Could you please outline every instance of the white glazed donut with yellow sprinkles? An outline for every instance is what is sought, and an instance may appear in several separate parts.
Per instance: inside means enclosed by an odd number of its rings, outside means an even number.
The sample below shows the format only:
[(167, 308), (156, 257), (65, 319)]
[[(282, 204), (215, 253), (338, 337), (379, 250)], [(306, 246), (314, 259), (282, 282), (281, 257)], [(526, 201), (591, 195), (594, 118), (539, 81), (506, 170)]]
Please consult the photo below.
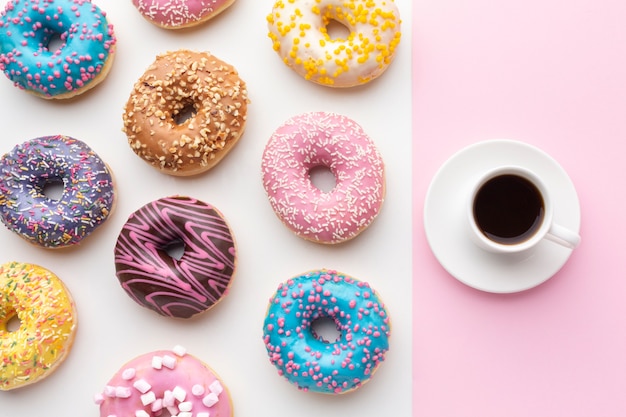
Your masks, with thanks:
[[(34, 383), (46, 377), (64, 361), (71, 349), (74, 339), (77, 323), (75, 304), (69, 292), (61, 280), (49, 270), (37, 265), (18, 262), (10, 262), (0, 266), (0, 390), (7, 391)], [(16, 317), (20, 328), (14, 329), (7, 325)]]
[[(393, 61), (401, 36), (401, 22), (398, 9), (393, 0), (276, 0), (272, 13), (267, 16), (270, 37), (275, 51), (283, 58), (284, 63), (306, 79), (319, 84), (331, 87), (351, 87), (367, 83), (381, 75)], [(328, 26), (334, 21), (344, 25), (350, 32), (346, 38), (339, 37), (333, 38), (328, 34)]]

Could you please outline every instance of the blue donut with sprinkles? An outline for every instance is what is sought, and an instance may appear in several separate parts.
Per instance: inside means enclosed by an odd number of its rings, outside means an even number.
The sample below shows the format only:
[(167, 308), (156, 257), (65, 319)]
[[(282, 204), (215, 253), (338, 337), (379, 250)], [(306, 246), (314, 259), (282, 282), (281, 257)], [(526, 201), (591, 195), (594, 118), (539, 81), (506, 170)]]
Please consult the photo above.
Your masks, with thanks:
[(104, 12), (88, 0), (11, 0), (0, 15), (0, 69), (18, 87), (43, 98), (66, 99), (82, 93), (93, 87), (103, 80), (112, 65), (116, 40), (112, 25), (108, 23)]
[[(0, 158), (0, 219), (9, 229), (28, 241), (45, 248), (60, 248), (78, 244), (108, 218), (113, 209), (115, 192), (112, 175), (106, 164), (87, 144), (70, 137), (57, 135), (33, 139), (16, 146), (9, 152)], [(50, 190), (55, 184), (62, 185), (62, 192), (59, 198)]]
[[(383, 303), (369, 284), (335, 271), (322, 269), (308, 272), (282, 283), (271, 298), (264, 324), (264, 341), (271, 363), (277, 368), (279, 373), (301, 390), (330, 394), (342, 394), (355, 390), (370, 379), (381, 362), (389, 348), (390, 320)], [(315, 331), (315, 323), (321, 319), (333, 320), (340, 335), (335, 341), (327, 341)]]

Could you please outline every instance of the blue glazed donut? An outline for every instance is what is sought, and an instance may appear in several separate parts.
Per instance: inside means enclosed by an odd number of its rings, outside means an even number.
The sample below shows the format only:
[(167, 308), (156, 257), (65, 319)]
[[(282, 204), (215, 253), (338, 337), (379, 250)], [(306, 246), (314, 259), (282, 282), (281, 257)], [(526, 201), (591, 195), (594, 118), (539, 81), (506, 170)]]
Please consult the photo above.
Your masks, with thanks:
[[(104, 12), (87, 0), (10, 0), (0, 18), (0, 69), (17, 86), (44, 98), (64, 99), (72, 97), (93, 87), (105, 77), (111, 65), (116, 41), (112, 25), (108, 23)], [(48, 50), (49, 43), (56, 37), (60, 38), (61, 46), (55, 50)]]
[[(59, 248), (74, 245), (90, 234), (109, 217), (114, 205), (114, 186), (112, 176), (107, 166), (89, 146), (79, 140), (65, 136), (57, 135), (33, 139), (16, 146), (0, 159), (0, 219), (9, 229), (28, 241), (46, 248)], [(63, 192), (58, 200), (43, 193), (47, 184), (63, 182)]]
[[(370, 285), (344, 274), (323, 269), (308, 272), (282, 283), (271, 298), (264, 324), (264, 342), (271, 362), (285, 378), (300, 390), (331, 394), (341, 394), (354, 390), (369, 380), (389, 349), (390, 319), (382, 302)], [(315, 334), (312, 328), (313, 323), (320, 318), (331, 318), (335, 323), (340, 334), (338, 340), (330, 342)]]

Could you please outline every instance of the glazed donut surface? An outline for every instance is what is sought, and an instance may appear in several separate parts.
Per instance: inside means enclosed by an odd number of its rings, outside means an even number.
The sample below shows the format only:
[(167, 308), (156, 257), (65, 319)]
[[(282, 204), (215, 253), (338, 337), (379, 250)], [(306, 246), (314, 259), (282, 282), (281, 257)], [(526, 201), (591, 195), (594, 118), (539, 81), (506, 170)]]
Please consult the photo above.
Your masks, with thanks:
[[(367, 83), (380, 76), (389, 66), (394, 58), (401, 38), (401, 22), (398, 9), (393, 0), (277, 0), (272, 11), (267, 17), (270, 38), (273, 44), (273, 48), (282, 58), (285, 64), (307, 80), (330, 87), (351, 87)], [(333, 38), (329, 35), (328, 28), (333, 21), (343, 24), (350, 31), (345, 39), (340, 37)]]
[[(381, 209), (385, 192), (384, 166), (382, 158), (373, 142), (356, 122), (343, 115), (325, 112), (314, 112), (298, 115), (289, 119), (273, 133), (265, 147), (262, 158), (262, 180), (271, 205), (277, 215), (286, 226), (300, 237), (319, 243), (332, 244), (343, 242), (355, 237), (371, 224)], [(334, 189), (329, 192), (324, 192), (313, 185), (310, 178), (310, 171), (317, 166), (325, 166), (334, 174), (336, 181)]]
[[(18, 87), (43, 98), (66, 99), (85, 92), (100, 83), (108, 73), (113, 61), (116, 39), (112, 25), (108, 21), (104, 12), (96, 5), (84, 0), (10, 0), (0, 16), (0, 69)], [(49, 49), (50, 42), (58, 37), (62, 45), (57, 49)]]
[[(183, 196), (174, 196), (160, 199), (147, 204), (133, 213), (121, 230), (115, 248), (115, 265), (117, 278), (128, 295), (139, 304), (161, 315), (179, 318), (188, 318), (211, 308), (227, 294), (236, 266), (236, 253), (234, 237), (222, 214), (214, 207), (199, 200)], [(176, 243), (184, 244), (184, 251), (179, 260), (167, 253), (167, 248)]]
[[(389, 350), (390, 320), (384, 304), (369, 284), (332, 270), (321, 269), (308, 272), (280, 284), (275, 294), (271, 297), (263, 328), (263, 336), (270, 362), (278, 369), (278, 373), (301, 390), (330, 394), (343, 394), (356, 389), (369, 381)], [(319, 318), (331, 318), (335, 323), (340, 334), (337, 341), (325, 341), (314, 333), (312, 326)]]
[(203, 23), (215, 17), (234, 3), (234, 0), (132, 0), (133, 4), (144, 18), (156, 25), (168, 29), (180, 29), (190, 27)]
[[(0, 266), (0, 390), (8, 390), (23, 387), (36, 382), (50, 375), (65, 359), (71, 350), (77, 325), (76, 309), (71, 295), (61, 280), (50, 271), (37, 265), (18, 262), (10, 262)], [(6, 326), (13, 317), (18, 318), (20, 324), (18, 330), (10, 331)]]
[[(0, 218), (7, 228), (29, 242), (45, 248), (61, 248), (75, 245), (91, 234), (108, 219), (114, 207), (115, 199), (114, 183), (111, 172), (103, 160), (85, 142), (63, 135), (56, 135), (31, 139), (16, 146), (0, 159)], [(58, 200), (44, 195), (44, 188), (51, 183), (62, 183), (63, 193)]]
[(161, 350), (141, 355), (125, 364), (109, 381), (102, 392), (95, 395), (95, 403), (100, 406), (100, 417), (125, 416), (143, 417), (158, 416), (167, 411), (169, 416), (188, 417), (231, 417), (233, 413), (232, 402), (229, 391), (217, 374), (207, 365), (197, 358), (187, 353), (183, 347), (177, 346), (170, 350)]
[[(218, 163), (240, 139), (246, 125), (248, 98), (246, 86), (233, 66), (206, 52), (196, 52), (185, 49), (160, 55), (135, 84), (125, 108), (123, 116), (123, 129), (127, 136), (131, 149), (146, 162), (165, 173), (180, 176), (194, 175), (207, 171)], [(190, 113), (188, 120), (180, 121), (179, 115)]]

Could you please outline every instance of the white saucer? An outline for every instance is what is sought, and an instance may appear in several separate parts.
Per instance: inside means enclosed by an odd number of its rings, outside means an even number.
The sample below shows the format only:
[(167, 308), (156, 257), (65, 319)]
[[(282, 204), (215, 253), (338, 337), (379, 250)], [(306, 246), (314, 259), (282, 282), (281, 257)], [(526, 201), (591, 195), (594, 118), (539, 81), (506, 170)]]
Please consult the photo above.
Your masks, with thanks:
[(468, 233), (464, 231), (466, 218), (466, 199), (473, 181), (485, 170), (507, 164), (525, 167), (538, 174), (544, 181), (554, 201), (554, 221), (578, 233), (580, 226), (580, 205), (574, 185), (564, 169), (552, 158), (540, 149), (522, 142), (507, 140), (489, 140), (469, 146), (459, 151), (443, 164), (432, 180), (426, 195), (424, 210), (424, 223), (427, 240), (435, 256), (444, 268), (454, 277), (467, 285), (479, 290), (496, 293), (511, 293), (530, 289), (548, 280), (562, 267), (571, 255), (572, 250), (546, 240), (542, 241), (531, 253), (513, 256), (489, 253), (475, 245)]

